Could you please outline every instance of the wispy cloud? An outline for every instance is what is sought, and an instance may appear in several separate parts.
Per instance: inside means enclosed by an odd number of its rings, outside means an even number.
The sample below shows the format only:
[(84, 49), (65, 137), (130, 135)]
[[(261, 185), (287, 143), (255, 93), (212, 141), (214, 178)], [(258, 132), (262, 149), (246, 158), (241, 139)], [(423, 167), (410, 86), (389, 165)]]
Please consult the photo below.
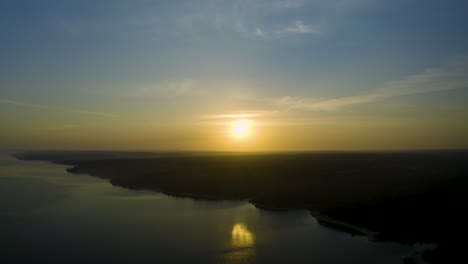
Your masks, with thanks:
[(256, 124), (260, 124), (264, 123), (264, 120), (274, 116), (278, 114), (278, 111), (274, 110), (246, 110), (242, 111), (237, 111), (218, 114), (211, 114), (202, 116), (195, 121), (198, 123), (216, 125), (223, 125), (230, 124), (233, 120), (246, 119), (250, 120), (255, 121)]
[(11, 100), (4, 99), (0, 99), (0, 103), (2, 103), (16, 106), (32, 108), (50, 109), (53, 109), (49, 107), (44, 105), (34, 104), (23, 102)]
[[(53, 17), (55, 26), (67, 34), (109, 33), (114, 32), (114, 28), (119, 28), (118, 33), (134, 37), (146, 36), (182, 39), (189, 42), (191, 38), (199, 39), (204, 37), (222, 34), (236, 33), (240, 36), (259, 36), (263, 38), (267, 36), (271, 38), (282, 36), (286, 34), (316, 34), (322, 31), (316, 24), (310, 25), (300, 20), (310, 19), (322, 26), (327, 24), (327, 30), (340, 14), (350, 11), (354, 7), (358, 7), (373, 1), (363, 0), (258, 0), (233, 0), (231, 1), (184, 1), (180, 3), (176, 1), (168, 1), (167, 5), (162, 5), (157, 1), (153, 1), (140, 7), (118, 10), (119, 15), (115, 16), (111, 11), (104, 14), (99, 12), (86, 17), (57, 15)], [(292, 25), (279, 25), (289, 18)], [(256, 34), (258, 28), (267, 34)]]
[(255, 36), (265, 39), (269, 37), (271, 35), (269, 34), (260, 28), (256, 28), (254, 34)]
[(275, 8), (286, 9), (292, 9), (301, 8), (305, 6), (307, 2), (306, 0), (277, 0), (272, 2), (272, 6)]
[(86, 115), (90, 115), (103, 117), (114, 118), (118, 117), (118, 115), (116, 114), (104, 112), (100, 112), (84, 110), (76, 109), (70, 109), (69, 111), (73, 113), (81, 114)]
[(113, 89), (110, 93), (115, 96), (115, 95), (125, 97), (197, 97), (209, 95), (211, 91), (208, 89), (206, 84), (202, 83), (198, 80), (189, 78), (182, 78), (179, 80), (173, 80), (164, 82), (148, 83), (144, 83), (142, 84), (138, 83), (132, 84), (132, 89), (126, 89), (120, 92), (115, 92)]
[(282, 27), (272, 30), (267, 30), (257, 27), (254, 32), (254, 36), (264, 39), (271, 39), (284, 37), (294, 35), (302, 35), (311, 34), (316, 35), (321, 33), (319, 25), (306, 24), (301, 20), (297, 20), (291, 25)]
[[(185, 78), (175, 79), (166, 81), (143, 83), (134, 83), (130, 85), (122, 87), (120, 91), (116, 91), (111, 87), (100, 91), (107, 96), (112, 96), (136, 98), (143, 97), (147, 98), (152, 97), (152, 98), (171, 99), (187, 97), (194, 97), (199, 99), (206, 98), (222, 98), (237, 99), (251, 97), (249, 93), (252, 85), (249, 82), (233, 80), (220, 80), (215, 77), (199, 79), (187, 77)], [(96, 90), (91, 91), (95, 94)]]
[[(252, 121), (257, 126), (301, 126), (313, 124), (323, 124), (336, 122), (337, 118), (332, 120), (328, 117), (324, 116), (313, 116), (290, 112), (274, 110), (246, 110), (244, 111), (239, 111), (217, 114), (205, 115), (195, 120), (196, 123), (209, 125), (230, 126), (233, 121), (245, 119)], [(340, 118), (340, 122), (346, 122), (346, 120)]]
[(199, 96), (204, 95), (208, 92), (199, 87), (198, 82), (197, 80), (191, 79), (182, 79), (184, 80), (171, 82), (166, 84), (164, 88), (162, 90), (170, 94), (184, 96)]
[(304, 21), (298, 20), (296, 21), (295, 21), (294, 25), (287, 27), (278, 33), (284, 32), (282, 33), (286, 33), (305, 34), (320, 34), (320, 31), (318, 26), (316, 25), (307, 25), (302, 22)]
[(110, 118), (114, 118), (118, 117), (118, 115), (111, 113), (92, 111), (85, 110), (81, 109), (68, 109), (62, 108), (46, 105), (36, 104), (25, 102), (13, 100), (4, 99), (0, 99), (0, 103), (7, 104), (20, 107), (29, 108), (48, 110), (59, 111), (64, 111), (72, 113), (102, 117)]
[(382, 85), (374, 90), (364, 94), (324, 100), (287, 96), (276, 98), (261, 99), (278, 107), (288, 110), (304, 110), (327, 111), (335, 111), (349, 106), (373, 103), (397, 97), (418, 94), (422, 94), (461, 88), (468, 88), (468, 58), (464, 58), (444, 67), (428, 69), (419, 74), (411, 75), (399, 80), (389, 82)]
[(215, 114), (202, 116), (203, 121), (204, 120), (223, 120), (236, 119), (251, 118), (255, 118), (264, 116), (271, 113), (271, 111), (267, 111), (261, 110), (254, 111), (250, 110), (252, 111), (243, 111), (231, 113), (219, 114)]

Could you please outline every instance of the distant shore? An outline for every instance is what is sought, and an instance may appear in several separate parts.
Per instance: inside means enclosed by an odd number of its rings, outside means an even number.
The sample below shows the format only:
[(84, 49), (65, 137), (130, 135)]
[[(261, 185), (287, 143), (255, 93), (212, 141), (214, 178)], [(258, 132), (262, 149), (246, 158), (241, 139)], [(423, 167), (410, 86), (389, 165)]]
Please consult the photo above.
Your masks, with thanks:
[(208, 200), (247, 200), (258, 208), (272, 210), (309, 209), (321, 224), (334, 226), (363, 235), (374, 241), (392, 241), (408, 244), (417, 242), (440, 244), (442, 249), (427, 253), (426, 260), (436, 263), (457, 257), (459, 234), (466, 233), (466, 216), (459, 211), (467, 197), (468, 177), (468, 151), (400, 152), (369, 153), (365, 152), (272, 154), (212, 155), (115, 152), (25, 152), (14, 154), (20, 160), (42, 160), (70, 166), (66, 171), (76, 174), (87, 174), (109, 180), (111, 184), (131, 189), (152, 190), (174, 196)]

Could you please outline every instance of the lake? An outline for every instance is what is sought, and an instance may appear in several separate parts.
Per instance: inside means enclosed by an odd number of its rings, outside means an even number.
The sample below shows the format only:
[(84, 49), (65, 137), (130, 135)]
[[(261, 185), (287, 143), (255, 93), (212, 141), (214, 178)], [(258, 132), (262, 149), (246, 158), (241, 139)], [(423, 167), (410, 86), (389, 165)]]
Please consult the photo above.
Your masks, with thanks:
[(414, 246), (383, 242), (372, 242), (362, 236), (355, 236), (319, 225), (307, 210), (275, 212), (258, 209), (246, 201), (208, 201), (174, 197), (148, 191), (134, 191), (111, 185), (108, 181), (86, 175), (67, 174), (65, 166), (35, 161), (20, 161), (3, 153), (0, 157), (0, 197), (1, 245), (0, 263), (87, 263), (92, 262), (129, 263), (324, 263), (402, 263), (401, 259), (417, 250), (418, 245)]

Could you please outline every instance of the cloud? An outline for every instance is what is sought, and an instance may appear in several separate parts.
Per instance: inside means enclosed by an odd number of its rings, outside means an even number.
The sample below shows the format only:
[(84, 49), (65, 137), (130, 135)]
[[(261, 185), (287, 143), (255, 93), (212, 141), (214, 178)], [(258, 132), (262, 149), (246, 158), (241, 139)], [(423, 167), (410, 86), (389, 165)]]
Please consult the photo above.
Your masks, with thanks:
[(320, 30), (319, 30), (318, 26), (314, 25), (308, 25), (304, 24), (301, 20), (296, 20), (293, 26), (287, 27), (283, 30), (279, 32), (287, 33), (306, 34), (320, 34)]
[(114, 118), (118, 117), (118, 115), (112, 113), (102, 112), (91, 111), (85, 110), (75, 109), (71, 109), (67, 111), (69, 111), (73, 113), (83, 114), (86, 115), (90, 115), (103, 117)]
[(461, 88), (468, 88), (468, 58), (464, 57), (445, 67), (427, 69), (421, 73), (408, 76), (399, 80), (388, 82), (375, 89), (365, 94), (323, 100), (286, 96), (278, 98), (267, 98), (262, 100), (287, 110), (301, 110), (324, 111), (335, 111), (347, 107), (355, 105), (367, 104), (385, 100), (397, 97), (418, 94), (422, 94)]
[[(318, 25), (307, 24), (303, 20), (303, 8), (312, 8), (314, 15), (307, 15), (308, 18), (312, 17), (316, 21), (321, 21), (322, 14), (318, 10), (328, 10), (331, 4), (313, 1), (303, 0), (254, 0), (250, 1), (238, 0), (226, 2), (217, 1), (201, 4), (197, 2), (187, 2), (186, 4), (178, 6), (176, 14), (166, 17), (167, 14), (160, 14), (159, 8), (147, 12), (143, 18), (133, 19), (133, 25), (145, 28), (152, 28), (152, 33), (163, 34), (167, 36), (174, 36), (183, 37), (184, 41), (188, 41), (192, 38), (198, 39), (209, 36), (219, 36), (233, 33), (246, 37), (255, 37), (266, 39), (283, 37), (288, 35), (307, 34), (317, 34), (321, 33)], [(284, 19), (290, 19), (289, 23), (283, 21), (289, 21)]]
[(45, 105), (35, 104), (24, 102), (12, 100), (4, 99), (0, 99), (0, 103), (12, 105), (21, 107), (47, 110), (62, 111), (79, 114), (86, 115), (96, 116), (109, 118), (113, 118), (118, 117), (118, 115), (110, 113), (102, 112), (91, 111), (79, 109), (67, 109), (61, 108)]
[[(139, 98), (143, 97), (147, 98), (151, 97), (153, 98), (170, 99), (189, 97), (194, 97), (199, 99), (206, 98), (210, 99), (215, 98), (228, 98), (234, 100), (253, 96), (249, 92), (251, 89), (251, 85), (249, 82), (233, 80), (217, 79), (215, 75), (205, 79), (197, 79), (189, 77), (185, 78), (171, 80), (151, 83), (134, 83), (127, 86), (122, 86), (118, 92), (112, 86), (101, 91), (105, 96), (111, 96), (135, 98)], [(96, 89), (91, 92), (95, 93)]]
[[(119, 96), (128, 97), (192, 97), (196, 97), (205, 96), (210, 94), (210, 90), (205, 86), (198, 80), (189, 78), (184, 78), (180, 80), (173, 80), (165, 82), (156, 83), (136, 84), (133, 85), (132, 90), (128, 89), (118, 94)], [(116, 91), (112, 91), (112, 94), (116, 95)]]
[(335, 122), (339, 119), (341, 123), (346, 122), (346, 119), (341, 119), (337, 118), (331, 119), (326, 116), (311, 116), (307, 114), (304, 114), (289, 112), (274, 110), (243, 110), (245, 111), (226, 112), (228, 113), (206, 115), (202, 116), (194, 121), (199, 124), (224, 126), (231, 125), (233, 121), (245, 119), (252, 121), (255, 125), (264, 127), (269, 126), (302, 126), (312, 124), (327, 124)]
[(0, 99), (0, 103), (1, 103), (18, 106), (23, 107), (36, 108), (47, 109), (51, 109), (50, 107), (43, 105), (34, 104), (23, 102), (10, 100), (4, 99)]
[[(56, 14), (47, 20), (52, 19), (55, 27), (67, 34), (75, 35), (86, 34), (123, 34), (127, 37), (145, 37), (167, 39), (174, 41), (189, 41), (193, 38), (197, 40), (204, 37), (221, 36), (232, 33), (236, 33), (240, 36), (247, 37), (255, 36), (256, 29), (259, 28), (268, 33), (270, 37), (278, 37), (287, 33), (292, 34), (315, 34), (320, 33), (320, 29), (315, 25), (308, 25), (300, 20), (309, 19), (319, 21), (321, 26), (327, 25), (326, 29), (333, 28), (331, 24), (342, 16), (342, 13), (346, 13), (374, 1), (362, 0), (246, 0), (219, 1), (209, 0), (211, 1), (169, 1), (165, 4), (158, 3), (161, 1), (150, 1), (145, 4), (124, 8), (128, 4), (116, 5), (114, 10), (109, 10), (98, 4), (99, 10), (91, 13), (87, 16), (69, 16), (65, 14)], [(286, 19), (291, 19), (293, 25), (280, 27)], [(262, 34), (256, 36), (264, 38)]]
[(256, 28), (254, 34), (255, 36), (265, 39), (269, 37), (269, 34), (261, 29), (260, 28)]
[(204, 115), (195, 121), (198, 123), (206, 124), (223, 125), (230, 124), (233, 120), (246, 119), (255, 121), (256, 124), (263, 124), (265, 119), (266, 118), (270, 118), (278, 115), (279, 112), (275, 110), (245, 110), (241, 111), (236, 111), (219, 114), (214, 114)]
[(177, 95), (192, 95), (190, 96), (197, 95), (203, 95), (207, 92), (201, 89), (197, 86), (197, 81), (193, 79), (184, 79), (184, 80), (177, 82), (172, 82), (168, 84), (167, 83), (166, 89), (169, 93)]
[(306, 24), (301, 20), (296, 20), (292, 25), (278, 28), (277, 29), (268, 31), (259, 27), (255, 28), (254, 35), (257, 37), (264, 39), (268, 39), (279, 38), (294, 35), (304, 35), (308, 34), (312, 35), (316, 35), (321, 33), (319, 25)]
[(230, 113), (220, 114), (215, 114), (202, 116), (202, 119), (207, 120), (224, 120), (235, 119), (254, 118), (261, 117), (271, 113), (271, 111), (257, 110), (258, 111), (252, 110), (250, 111), (243, 111)]
[(301, 8), (305, 6), (307, 1), (305, 0), (276, 0), (278, 1), (273, 1), (272, 5), (274, 8), (285, 9), (294, 9)]

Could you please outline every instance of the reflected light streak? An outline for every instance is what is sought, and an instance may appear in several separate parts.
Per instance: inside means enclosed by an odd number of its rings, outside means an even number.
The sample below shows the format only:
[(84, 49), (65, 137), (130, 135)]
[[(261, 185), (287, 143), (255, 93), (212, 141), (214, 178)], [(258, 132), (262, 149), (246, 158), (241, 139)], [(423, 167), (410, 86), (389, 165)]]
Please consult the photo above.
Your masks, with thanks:
[(249, 231), (245, 225), (240, 223), (236, 224), (235, 224), (233, 228), (231, 233), (232, 237), (232, 245), (237, 248), (252, 247), (255, 241), (255, 239), (253, 233)]
[(221, 257), (219, 264), (232, 264), (243, 263), (241, 264), (255, 263), (255, 249), (254, 245), (255, 241), (255, 236), (244, 224), (240, 223), (236, 223), (233, 227), (231, 233), (231, 244), (229, 248)]

